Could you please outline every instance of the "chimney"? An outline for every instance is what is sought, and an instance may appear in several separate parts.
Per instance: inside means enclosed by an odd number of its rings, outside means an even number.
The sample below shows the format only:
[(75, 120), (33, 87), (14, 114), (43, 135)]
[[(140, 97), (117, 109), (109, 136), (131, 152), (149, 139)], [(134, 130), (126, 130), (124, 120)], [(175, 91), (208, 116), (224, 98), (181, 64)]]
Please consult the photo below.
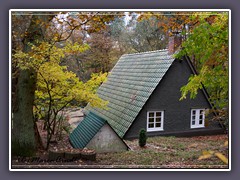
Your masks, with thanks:
[(171, 55), (175, 53), (175, 52), (180, 46), (182, 42), (182, 38), (181, 34), (177, 33), (174, 33), (173, 35), (169, 37), (168, 50), (169, 55)]

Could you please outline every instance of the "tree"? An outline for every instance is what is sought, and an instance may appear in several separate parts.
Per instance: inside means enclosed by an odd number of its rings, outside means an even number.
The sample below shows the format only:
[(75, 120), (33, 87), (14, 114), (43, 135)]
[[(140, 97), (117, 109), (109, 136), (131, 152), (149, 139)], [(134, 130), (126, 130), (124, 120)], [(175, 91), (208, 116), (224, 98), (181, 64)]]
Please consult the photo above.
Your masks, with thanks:
[[(13, 75), (12, 88), (13, 86), (12, 93), (13, 96), (12, 99), (12, 153), (16, 155), (21, 155), (25, 156), (33, 154), (37, 146), (35, 135), (34, 125), (33, 118), (33, 107), (34, 97), (36, 82), (36, 72), (31, 68), (22, 70), (17, 67), (17, 63), (18, 62), (14, 61), (12, 71)], [(12, 30), (13, 50), (13, 54), (15, 50), (20, 50), (23, 52), (30, 52), (31, 50), (28, 43), (38, 44), (36, 40), (43, 40), (44, 36), (43, 34), (45, 27), (39, 25), (39, 21), (44, 23), (48, 22), (52, 15), (46, 16), (33, 15), (24, 16), (23, 13), (12, 13), (12, 24), (13, 32)]]
[[(115, 17), (110, 13), (106, 13), (102, 15), (97, 12), (89, 12), (61, 13), (55, 14), (51, 12), (43, 12), (39, 13), (29, 12), (26, 13), (22, 12), (12, 12), (12, 54), (14, 55), (16, 49), (30, 55), (24, 58), (26, 63), (31, 63), (33, 59), (39, 59), (39, 68), (42, 63), (49, 61), (49, 57), (41, 56), (41, 53), (37, 54), (32, 53), (32, 47), (40, 47), (46, 45), (50, 45), (53, 49), (57, 42), (64, 42), (72, 35), (73, 31), (81, 29), (89, 33), (98, 31), (106, 26), (106, 22), (110, 21)], [(12, 154), (17, 155), (29, 156), (34, 153), (36, 149), (36, 145), (33, 116), (33, 107), (34, 103), (36, 86), (37, 75), (36, 68), (21, 68), (17, 59), (12, 64), (12, 75), (13, 73), (12, 90), (12, 123), (13, 121), (12, 130)], [(42, 42), (49, 42), (45, 44)], [(44, 15), (38, 15), (40, 14), (46, 14)]]
[(74, 73), (67, 71), (66, 67), (55, 63), (44, 63), (40, 68), (38, 73), (37, 88), (36, 92), (35, 105), (40, 108), (43, 107), (47, 110), (45, 115), (46, 117), (47, 139), (47, 149), (48, 149), (50, 141), (53, 135), (57, 133), (57, 128), (59, 124), (57, 121), (57, 117), (60, 111), (67, 107), (71, 107), (73, 104), (77, 104), (85, 102), (89, 102), (92, 106), (99, 107), (105, 107), (107, 102), (105, 102), (99, 98), (96, 94), (96, 89), (106, 78), (107, 74), (103, 74), (97, 75), (99, 74), (92, 75), (92, 78), (88, 82), (84, 83), (79, 80)]
[(221, 13), (204, 13), (200, 15), (192, 15), (192, 18), (198, 19), (198, 24), (189, 35), (188, 39), (182, 43), (183, 50), (177, 55), (179, 57), (185, 55), (195, 58), (199, 63), (198, 68), (199, 70), (198, 75), (194, 75), (189, 78), (189, 83), (181, 88), (182, 95), (181, 99), (185, 99), (188, 93), (190, 93), (190, 97), (192, 98), (196, 97), (198, 90), (203, 88), (203, 84), (206, 87), (210, 95), (210, 100), (214, 106), (214, 108), (219, 116), (217, 118), (228, 120), (227, 110), (228, 104), (228, 76), (229, 72), (228, 63), (228, 14), (223, 12)]
[[(86, 45), (80, 45), (77, 43), (71, 44), (67, 43), (65, 47), (59, 48), (43, 41), (39, 46), (31, 45), (32, 52), (26, 53), (21, 51), (17, 51), (14, 56), (16, 60), (17, 58), (19, 68), (24, 69), (34, 69), (37, 74), (37, 85), (35, 93), (35, 106), (38, 107), (37, 109), (45, 108), (47, 112), (46, 115), (47, 139), (47, 150), (52, 136), (56, 133), (57, 121), (57, 116), (61, 110), (70, 105), (74, 101), (79, 103), (82, 102), (90, 102), (92, 106), (102, 107), (106, 105), (106, 102), (102, 101), (96, 94), (96, 88), (106, 79), (106, 74), (92, 75), (92, 79), (85, 83), (81, 82), (74, 73), (67, 71), (67, 66), (60, 66), (61, 58), (64, 58), (65, 54), (73, 54), (85, 51), (89, 47)], [(44, 57), (48, 57), (50, 58), (46, 61)], [(31, 62), (25, 60), (32, 58)]]
[(87, 39), (86, 37), (86, 42), (89, 46), (90, 47), (88, 50), (76, 57), (76, 60), (84, 67), (82, 68), (83, 72), (81, 74), (83, 79), (84, 76), (86, 78), (82, 80), (84, 80), (88, 79), (91, 73), (108, 72), (110, 71), (116, 62), (119, 57), (120, 57), (121, 53), (116, 45), (115, 41), (112, 38), (109, 33), (109, 29), (107, 28), (96, 33), (92, 33)]
[(143, 52), (157, 50), (166, 48), (168, 37), (166, 32), (163, 31), (165, 30), (158, 25), (162, 22), (155, 17), (151, 17), (147, 19), (143, 19), (140, 21), (138, 20), (139, 16), (135, 13), (131, 15), (131, 20), (127, 23), (129, 24), (125, 25), (125, 19), (121, 18), (116, 19), (110, 27), (111, 27), (111, 33), (113, 37), (118, 43), (122, 50), (125, 49), (125, 52), (129, 53), (130, 52)]
[(138, 21), (136, 19), (135, 25), (130, 31), (128, 35), (128, 43), (138, 52), (143, 52), (157, 50), (166, 48), (168, 38), (166, 34), (160, 26), (158, 25), (160, 22), (157, 18), (153, 17), (150, 18), (146, 20)]

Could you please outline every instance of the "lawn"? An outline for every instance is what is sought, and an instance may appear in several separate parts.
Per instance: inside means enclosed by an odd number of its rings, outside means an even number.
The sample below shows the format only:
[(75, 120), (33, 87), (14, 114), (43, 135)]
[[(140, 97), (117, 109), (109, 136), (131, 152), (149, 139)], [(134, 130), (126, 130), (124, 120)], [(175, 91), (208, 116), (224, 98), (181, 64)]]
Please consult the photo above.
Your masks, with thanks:
[(131, 167), (154, 168), (228, 168), (221, 160), (214, 156), (208, 159), (198, 160), (199, 156), (201, 156), (203, 151), (210, 150), (215, 152), (219, 152), (223, 154), (228, 157), (228, 147), (224, 146), (224, 142), (228, 139), (226, 135), (219, 135), (217, 136), (203, 136), (187, 138), (167, 137), (154, 137), (148, 138), (146, 147), (142, 148), (138, 147), (138, 140), (126, 141), (127, 144), (131, 147), (130, 151), (118, 153), (111, 153), (99, 154), (97, 160), (100, 164), (107, 165), (114, 165), (120, 167)]
[(98, 153), (96, 157), (96, 161), (90, 161), (80, 160), (72, 162), (48, 162), (46, 163), (42, 162), (38, 164), (33, 164), (28, 161), (25, 163), (14, 160), (12, 164), (16, 168), (185, 168), (183, 169), (192, 168), (212, 168), (216, 169), (223, 168), (229, 168), (225, 163), (218, 158), (214, 156), (210, 158), (202, 160), (198, 160), (201, 155), (203, 151), (210, 150), (215, 152), (219, 152), (228, 157), (228, 147), (224, 146), (224, 144), (228, 139), (227, 135), (217, 135), (213, 136), (202, 136), (186, 138), (180, 137), (148, 137), (146, 146), (142, 148), (138, 146), (138, 140), (124, 141), (129, 145), (130, 149), (129, 151), (114, 153)]

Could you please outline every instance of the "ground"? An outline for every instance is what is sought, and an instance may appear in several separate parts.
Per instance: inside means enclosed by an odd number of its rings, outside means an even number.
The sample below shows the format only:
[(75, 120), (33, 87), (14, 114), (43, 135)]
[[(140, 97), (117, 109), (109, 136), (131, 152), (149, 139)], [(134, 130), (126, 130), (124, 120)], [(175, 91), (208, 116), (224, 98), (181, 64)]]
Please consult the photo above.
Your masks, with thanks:
[[(150, 168), (210, 168), (229, 168), (225, 163), (218, 158), (214, 156), (208, 159), (200, 160), (199, 159), (203, 151), (210, 150), (214, 152), (219, 152), (228, 157), (228, 147), (223, 144), (228, 140), (228, 136), (226, 135), (203, 136), (183, 138), (184, 137), (148, 137), (146, 146), (142, 148), (138, 146), (138, 140), (125, 141), (131, 149), (129, 151), (114, 153), (97, 153), (95, 161), (85, 160), (82, 159), (71, 161), (60, 159), (56, 161), (50, 161), (48, 158), (48, 151), (44, 150), (39, 150), (35, 157), (28, 158), (26, 157), (12, 157), (12, 168), (44, 168), (96, 168)], [(61, 140), (57, 141), (53, 141), (50, 145), (50, 150), (61, 151), (79, 151), (73, 149), (69, 143), (68, 134), (64, 132)], [(79, 123), (75, 120), (83, 115), (75, 110), (68, 113), (71, 126), (75, 127)], [(92, 152), (91, 150), (83, 149), (82, 151)], [(42, 137), (44, 137), (44, 132), (40, 132)]]

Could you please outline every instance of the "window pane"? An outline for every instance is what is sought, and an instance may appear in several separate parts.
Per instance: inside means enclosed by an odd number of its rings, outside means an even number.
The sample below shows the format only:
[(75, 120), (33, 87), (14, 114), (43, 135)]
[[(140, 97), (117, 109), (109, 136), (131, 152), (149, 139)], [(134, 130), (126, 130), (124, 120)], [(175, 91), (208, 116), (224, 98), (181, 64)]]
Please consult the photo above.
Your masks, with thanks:
[(201, 115), (200, 114), (199, 119), (203, 119), (203, 115)]
[(203, 114), (203, 110), (200, 110), (200, 114)]
[(200, 119), (199, 124), (202, 124), (203, 122), (203, 120), (201, 120)]
[(156, 122), (160, 122), (161, 120), (160, 116), (159, 118), (156, 118)]
[(195, 109), (194, 111), (193, 109), (192, 114), (195, 115), (196, 113)]
[(148, 128), (154, 128), (154, 124), (148, 124)]
[(154, 122), (154, 118), (149, 118), (149, 120), (150, 124), (152, 122)]
[(195, 125), (195, 121), (192, 121), (192, 125)]
[(156, 112), (156, 116), (159, 117), (161, 116), (161, 112)]
[(156, 123), (156, 127), (161, 127), (161, 123)]
[(192, 120), (195, 120), (195, 116), (192, 116)]
[(149, 117), (154, 117), (154, 112), (150, 112), (149, 115)]

